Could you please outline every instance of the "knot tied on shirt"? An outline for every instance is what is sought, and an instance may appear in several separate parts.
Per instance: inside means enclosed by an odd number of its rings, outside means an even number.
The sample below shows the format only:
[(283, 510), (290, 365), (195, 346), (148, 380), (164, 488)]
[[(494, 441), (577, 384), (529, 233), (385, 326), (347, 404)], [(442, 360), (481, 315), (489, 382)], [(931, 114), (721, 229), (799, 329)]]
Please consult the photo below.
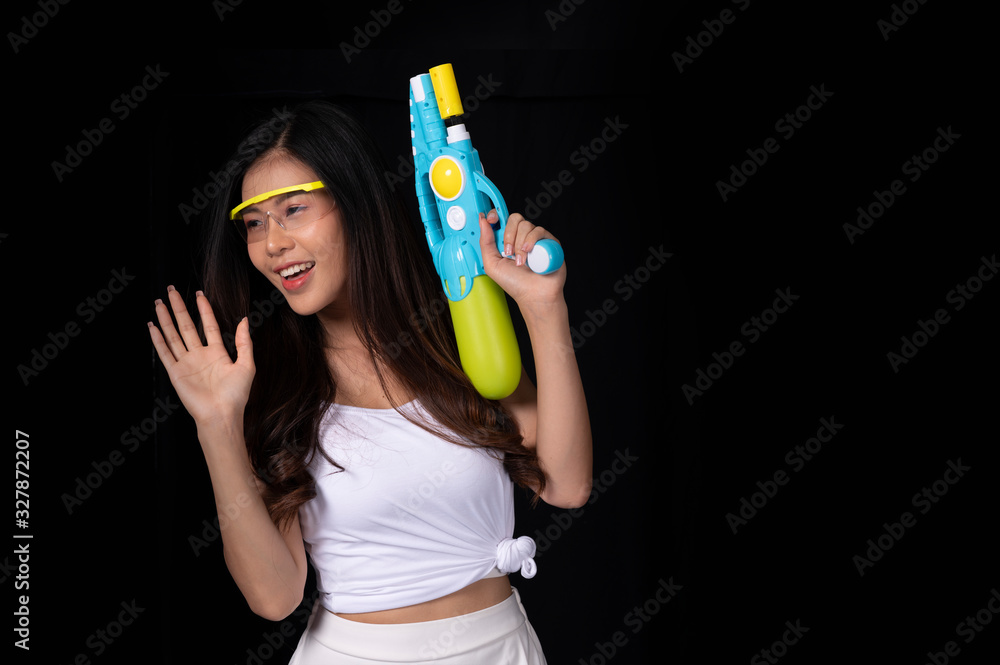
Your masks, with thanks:
[(531, 578), (536, 574), (537, 566), (533, 559), (536, 549), (536, 544), (530, 536), (523, 536), (516, 539), (507, 538), (498, 543), (496, 560), (498, 569), (504, 573), (510, 573), (519, 570), (524, 578)]

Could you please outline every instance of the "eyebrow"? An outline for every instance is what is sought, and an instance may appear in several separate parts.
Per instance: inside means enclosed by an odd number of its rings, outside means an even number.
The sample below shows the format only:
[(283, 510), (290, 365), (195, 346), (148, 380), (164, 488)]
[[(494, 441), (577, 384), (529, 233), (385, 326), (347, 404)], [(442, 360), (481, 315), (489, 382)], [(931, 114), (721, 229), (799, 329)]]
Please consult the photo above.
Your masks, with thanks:
[[(310, 193), (305, 190), (293, 190), (288, 192), (282, 193), (270, 198), (275, 199), (275, 203), (279, 203), (292, 196)], [(240, 211), (239, 215), (242, 216), (249, 212), (261, 212), (261, 208), (258, 207), (258, 204), (254, 204)]]

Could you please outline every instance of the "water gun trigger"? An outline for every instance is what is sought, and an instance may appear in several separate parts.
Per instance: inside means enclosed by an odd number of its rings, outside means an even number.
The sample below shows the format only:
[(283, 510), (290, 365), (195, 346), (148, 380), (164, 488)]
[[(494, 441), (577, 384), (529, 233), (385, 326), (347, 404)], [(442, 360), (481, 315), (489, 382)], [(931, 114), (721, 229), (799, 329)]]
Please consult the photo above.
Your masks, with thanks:
[(493, 228), (494, 234), (494, 243), (497, 248), (498, 253), (503, 254), (503, 238), (507, 220), (509, 216), (508, 210), (505, 202), (497, 187), (483, 174), (479, 172), (474, 172), (474, 179), (477, 190), (487, 195), (497, 212), (499, 221), (497, 226)]

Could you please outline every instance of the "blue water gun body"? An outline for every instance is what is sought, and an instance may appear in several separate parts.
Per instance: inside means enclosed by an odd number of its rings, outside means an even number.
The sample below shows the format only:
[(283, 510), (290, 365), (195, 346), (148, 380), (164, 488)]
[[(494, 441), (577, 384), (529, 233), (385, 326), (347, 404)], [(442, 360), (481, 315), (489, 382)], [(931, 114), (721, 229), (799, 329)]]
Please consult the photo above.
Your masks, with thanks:
[[(485, 176), (478, 154), (464, 125), (445, 122), (463, 113), (452, 66), (445, 63), (410, 79), (410, 120), (418, 204), (433, 262), (449, 302), (463, 368), (481, 394), (492, 399), (499, 399), (513, 392), (520, 378), (520, 357), (504, 293), (485, 273), (479, 239), (479, 215), (496, 208), (500, 222), (492, 227), (497, 251), (503, 255), (503, 236), (508, 214), (506, 203), (496, 186)], [(543, 239), (535, 243), (525, 262), (532, 271), (543, 275), (561, 267), (564, 258), (561, 246), (552, 239)]]

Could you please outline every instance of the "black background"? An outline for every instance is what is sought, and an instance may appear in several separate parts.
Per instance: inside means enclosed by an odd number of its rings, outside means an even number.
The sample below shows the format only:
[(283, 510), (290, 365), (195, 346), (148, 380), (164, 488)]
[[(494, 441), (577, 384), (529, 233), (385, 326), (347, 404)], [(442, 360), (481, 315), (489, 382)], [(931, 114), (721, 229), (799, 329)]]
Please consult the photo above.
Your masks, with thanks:
[[(441, 62), (453, 62), (463, 97), (474, 95), (484, 78), (495, 85), (466, 119), (473, 141), (512, 211), (523, 209), (566, 169), (574, 179), (534, 218), (564, 243), (569, 274), (566, 290), (593, 425), (596, 491), (590, 504), (573, 514), (518, 498), (516, 532), (539, 540), (538, 575), (529, 581), (512, 575), (552, 665), (768, 662), (759, 653), (787, 635), (786, 621), (808, 629), (795, 644), (774, 649), (780, 663), (873, 662), (923, 663), (953, 640), (958, 663), (993, 662), (1000, 626), (986, 624), (970, 643), (958, 623), (984, 609), (1000, 582), (996, 564), (995, 380), (997, 283), (988, 280), (960, 310), (949, 294), (995, 256), (995, 156), (987, 15), (943, 2), (867, 3), (680, 2), (401, 3), (398, 15), (385, 14), (386, 3), (270, 4), (245, 1), (225, 12), (208, 1), (179, 9), (70, 3), (45, 18), (41, 3), (19, 2), (5, 14), (7, 173), (14, 175), (0, 229), (0, 255), (9, 271), (4, 310), (9, 369), (5, 419), (30, 440), (30, 528), (10, 531), (31, 534), (29, 590), (19, 590), (15, 538), (0, 557), (9, 639), (20, 594), (30, 594), (31, 652), (15, 649), (16, 662), (71, 663), (81, 653), (94, 664), (287, 662), (304, 622), (294, 614), (286, 627), (253, 616), (224, 566), (207, 470), (189, 416), (179, 408), (138, 445), (122, 441), (133, 426), (151, 428), (156, 399), (177, 401), (154, 356), (145, 324), (169, 283), (192, 296), (199, 221), (181, 214), (218, 172), (253, 118), (319, 96), (351, 107), (375, 135), (394, 174), (410, 154), (406, 115), (407, 79)], [(907, 188), (853, 243), (843, 228), (898, 178)], [(681, 390), (736, 340), (746, 350), (691, 404)], [(771, 137), (781, 146), (725, 201), (716, 186)], [(855, 562), (907, 510), (916, 521), (862, 576)], [(727, 518), (779, 471), (789, 478), (734, 535)], [(888, 358), (941, 308), (950, 316), (907, 363), (893, 367)], [(911, 499), (960, 459), (969, 470), (923, 514)], [(844, 426), (798, 471), (785, 455), (814, 435), (824, 417)], [(902, 166), (948, 129), (959, 138), (913, 183)], [(742, 327), (772, 305), (780, 288), (799, 298), (752, 344)], [(53, 170), (105, 117), (115, 126), (68, 174)], [(112, 104), (146, 77), (147, 67), (167, 74), (124, 119)], [(832, 93), (789, 138), (774, 125), (807, 102), (813, 87)], [(135, 277), (93, 316), (85, 301), (107, 289), (116, 272)], [(348, 59), (341, 48), (367, 27), (375, 36)], [(652, 248), (672, 254), (658, 270), (644, 272)], [(65, 502), (89, 476), (95, 486), (78, 506)], [(123, 602), (143, 609), (130, 625), (118, 627)], [(665, 606), (655, 596), (662, 583), (681, 587)], [(886, 34), (879, 25), (895, 12), (908, 20)], [(609, 121), (622, 130), (610, 144), (598, 140)], [(35, 352), (51, 355), (36, 374), (28, 374)], [(603, 149), (581, 169), (579, 148)], [(674, 53), (696, 55), (679, 69)], [(732, 10), (731, 24), (711, 23)], [(79, 334), (59, 338), (71, 322)]]

